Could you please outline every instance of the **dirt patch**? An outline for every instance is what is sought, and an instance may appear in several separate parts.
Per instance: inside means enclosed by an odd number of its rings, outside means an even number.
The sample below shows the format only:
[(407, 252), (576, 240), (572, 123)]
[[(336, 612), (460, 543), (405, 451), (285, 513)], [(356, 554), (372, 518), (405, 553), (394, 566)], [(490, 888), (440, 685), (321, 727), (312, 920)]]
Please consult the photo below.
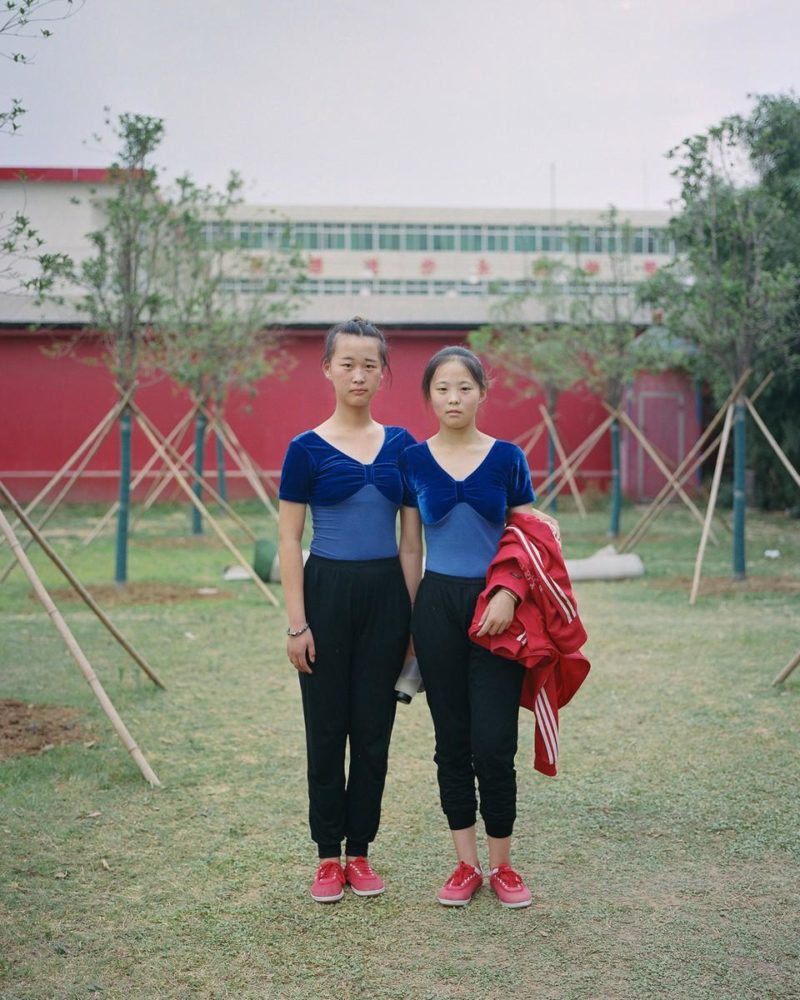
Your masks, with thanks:
[[(766, 593), (774, 593), (789, 594), (800, 593), (800, 579), (793, 577), (772, 577), (750, 576), (742, 581), (736, 581), (729, 577), (702, 577), (700, 583), (699, 593), (707, 596)], [(691, 589), (692, 577), (674, 576), (675, 577), (651, 578), (649, 583), (654, 589), (667, 590), (685, 590), (688, 594)]]
[(10, 699), (0, 699), (0, 761), (19, 755), (33, 755), (54, 747), (76, 742), (92, 742), (92, 736), (78, 724), (78, 713), (76, 709), (36, 705)]
[[(174, 603), (198, 600), (208, 601), (233, 599), (236, 595), (232, 592), (215, 587), (199, 587), (189, 584), (141, 582), (127, 584), (123, 586), (109, 585), (94, 586), (87, 589), (101, 607), (140, 605)], [(81, 602), (79, 595), (71, 588), (61, 588), (49, 591), (56, 604), (72, 602)], [(35, 595), (31, 593), (31, 597), (35, 600)]]
[(169, 536), (155, 535), (151, 536), (137, 535), (132, 543), (136, 548), (149, 549), (180, 549), (189, 550), (219, 547), (219, 543), (215, 536), (193, 536), (183, 535)]

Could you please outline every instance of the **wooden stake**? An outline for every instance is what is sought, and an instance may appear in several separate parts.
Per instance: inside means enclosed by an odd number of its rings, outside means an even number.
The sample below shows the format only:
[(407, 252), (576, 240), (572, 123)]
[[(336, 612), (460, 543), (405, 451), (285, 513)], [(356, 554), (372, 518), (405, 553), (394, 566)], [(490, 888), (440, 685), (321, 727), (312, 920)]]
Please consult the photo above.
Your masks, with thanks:
[[(747, 369), (707, 427), (675, 470), (674, 478), (682, 484), (686, 481), (698, 465), (706, 459), (703, 458), (694, 463), (691, 469), (688, 468), (694, 457), (711, 435), (718, 424), (724, 417), (727, 407), (741, 389), (751, 374), (751, 369)], [(658, 493), (624, 541), (617, 547), (620, 554), (630, 551), (644, 536), (655, 519), (660, 515), (669, 503), (674, 492), (671, 483), (667, 482)], [(764, 390), (775, 375), (771, 371), (760, 384), (753, 396), (754, 400)], [(718, 437), (705, 454), (712, 452)]]
[[(202, 476), (198, 476), (195, 471), (173, 446), (165, 445), (167, 451), (185, 468), (195, 481), (199, 481), (234, 522), (254, 541), (258, 538), (255, 533), (238, 514)], [(134, 402), (131, 407), (140, 424), (145, 422), (156, 437), (164, 444), (164, 437), (152, 423)]]
[[(82, 473), (107, 436), (110, 432), (117, 414), (112, 410), (109, 415), (113, 417), (101, 435), (96, 437), (82, 458), (78, 466), (71, 474), (38, 522), (37, 527), (43, 528)], [(0, 575), (0, 584), (6, 580), (17, 564), (16, 560), (12, 559)], [(23, 546), (26, 551), (32, 543), (32, 539), (28, 538)], [(117, 411), (122, 407), (117, 403)]]
[[(704, 522), (703, 516), (674, 475), (665, 464), (642, 432), (625, 412), (621, 410), (620, 419), (636, 438), (655, 464), (659, 470), (690, 511), (695, 519), (702, 526)], [(713, 529), (710, 533), (714, 541)]]
[(153, 447), (157, 450), (165, 463), (170, 469), (178, 484), (202, 515), (207, 518), (212, 528), (225, 546), (229, 550), (236, 560), (245, 570), (260, 590), (275, 607), (280, 607), (280, 603), (272, 592), (266, 586), (251, 566), (234, 545), (202, 502), (195, 494), (178, 468), (158, 441), (139, 411), (135, 416), (143, 432)]
[(797, 485), (800, 486), (800, 475), (794, 467), (768, 429), (749, 398), (744, 396), (744, 401), (751, 415), (780, 460), (794, 480)]
[[(107, 433), (107, 426), (111, 424), (116, 417), (118, 412), (119, 404), (117, 403), (106, 414), (75, 451), (26, 507), (25, 512), (30, 515), (46, 495), (71, 466), (83, 453), (85, 449), (89, 447), (98, 435)], [(18, 527), (19, 522), (12, 527)]]
[(776, 686), (786, 680), (793, 671), (800, 663), (800, 649), (790, 660), (774, 679), (772, 682), (772, 686)]
[[(119, 507), (118, 499), (109, 509), (100, 521), (83, 541), (84, 547), (89, 545), (104, 529), (106, 525), (116, 513)], [(131, 493), (146, 477), (159, 457), (153, 454), (132, 481), (130, 487)], [(166, 441), (172, 443), (176, 436), (182, 433), (194, 413), (193, 409), (181, 419), (167, 436)]]
[(145, 779), (153, 786), (160, 786), (160, 781), (139, 749), (114, 707), (82, 650), (40, 579), (21, 546), (3, 512), (0, 509), (0, 528), (33, 587), (38, 597), (80, 669), (121, 741), (136, 763)]
[(5, 485), (0, 480), (0, 491), (26, 529), (36, 541), (44, 552), (63, 574), (75, 590), (107, 629), (154, 683), (162, 689), (166, 689), (158, 675), (115, 626), (94, 599), (32, 523)]
[[(608, 417), (587, 436), (573, 451), (567, 458), (567, 463), (574, 473), (579, 467), (597, 443), (612, 422), (613, 417)], [(538, 492), (543, 493), (549, 488), (550, 484), (563, 476), (563, 465), (561, 465), (538, 486)], [(552, 495), (556, 496), (567, 482), (564, 478)]]
[(726, 412), (707, 509), (705, 521), (697, 554), (689, 603), (694, 606), (697, 597), (704, 554), (717, 497), (730, 431), (734, 406), (734, 402), (730, 402)]
[(587, 516), (580, 492), (575, 482), (573, 472), (569, 464), (555, 425), (545, 406), (540, 404), (539, 409), (545, 424), (554, 444), (562, 466), (566, 468), (566, 478), (578, 510), (583, 519)]
[(241, 444), (231, 425), (226, 421), (222, 420), (222, 425), (232, 444), (238, 451), (242, 459), (250, 468), (261, 490), (260, 495), (262, 500), (276, 519), (278, 518), (278, 511), (269, 496), (263, 488), (262, 478), (270, 479), (256, 464), (248, 453)]

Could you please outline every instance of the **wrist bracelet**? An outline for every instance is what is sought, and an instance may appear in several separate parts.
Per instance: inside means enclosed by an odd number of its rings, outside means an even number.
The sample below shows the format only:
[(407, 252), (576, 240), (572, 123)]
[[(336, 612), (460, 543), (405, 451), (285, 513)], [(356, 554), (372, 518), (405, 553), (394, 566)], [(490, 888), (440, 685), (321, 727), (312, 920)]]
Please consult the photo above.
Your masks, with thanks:
[(309, 623), (305, 622), (300, 628), (296, 630), (292, 630), (291, 627), (287, 628), (286, 634), (290, 637), (296, 637), (306, 632), (310, 627)]

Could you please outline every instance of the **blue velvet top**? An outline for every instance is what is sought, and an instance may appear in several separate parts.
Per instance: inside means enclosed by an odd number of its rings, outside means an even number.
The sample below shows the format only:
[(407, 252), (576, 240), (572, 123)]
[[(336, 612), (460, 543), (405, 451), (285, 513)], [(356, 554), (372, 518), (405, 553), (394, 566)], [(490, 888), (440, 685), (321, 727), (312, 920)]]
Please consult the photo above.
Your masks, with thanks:
[(504, 527), (508, 509), (533, 502), (535, 497), (526, 458), (519, 446), (497, 439), (479, 466), (463, 480), (456, 480), (437, 463), (426, 442), (409, 448), (402, 455), (401, 468), (405, 484), (416, 502), (425, 531), (427, 569), (449, 576), (483, 578), (495, 553)]
[(312, 538), (309, 550), (316, 555), (341, 560), (365, 560), (397, 556), (396, 521), (399, 505), (414, 503), (404, 489), (398, 465), (401, 452), (416, 441), (403, 427), (385, 426), (384, 440), (373, 462), (364, 464), (336, 448), (314, 431), (303, 432), (291, 441), (283, 463), (279, 493), (280, 499), (309, 505), (312, 513)]

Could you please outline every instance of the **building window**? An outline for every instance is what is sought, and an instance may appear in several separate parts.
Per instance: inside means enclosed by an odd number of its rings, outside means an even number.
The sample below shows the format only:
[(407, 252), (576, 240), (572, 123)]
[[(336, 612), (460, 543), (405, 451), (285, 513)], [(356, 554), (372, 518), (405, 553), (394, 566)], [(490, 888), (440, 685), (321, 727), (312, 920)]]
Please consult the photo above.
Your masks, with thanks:
[(443, 252), (455, 250), (455, 225), (436, 225), (433, 227), (432, 244), (431, 249), (434, 251)]
[(517, 252), (534, 252), (539, 249), (537, 242), (537, 231), (535, 226), (519, 226), (514, 228), (514, 250)]
[(405, 294), (412, 295), (429, 295), (429, 282), (421, 280), (409, 280), (405, 282)]
[(326, 279), (321, 282), (322, 288), (322, 293), (326, 295), (342, 295), (347, 293), (347, 283), (345, 280), (333, 279)]
[(571, 227), (568, 232), (568, 246), (571, 251), (577, 253), (584, 253), (590, 251), (592, 243), (590, 230), (582, 227)]
[(429, 249), (429, 240), (428, 227), (424, 225), (409, 225), (405, 227), (405, 249), (412, 251), (425, 251)]
[(373, 226), (370, 224), (351, 224), (351, 249), (356, 250), (372, 250), (374, 246)]
[(482, 230), (480, 226), (460, 226), (460, 239), (459, 244), (461, 252), (479, 252), (483, 250), (482, 239)]
[(457, 294), (458, 284), (456, 281), (444, 281), (438, 280), (433, 282), (433, 287), (432, 291), (434, 295), (440, 295)]
[(568, 249), (564, 235), (560, 228), (552, 227), (541, 227), (541, 250), (547, 252), (559, 252)]
[(309, 222), (301, 222), (294, 225), (294, 238), (295, 246), (301, 250), (316, 250), (320, 249), (320, 238), (319, 227), (317, 223)]
[(374, 290), (378, 295), (399, 295), (403, 293), (402, 281), (398, 280), (382, 280), (375, 283)]
[(401, 225), (385, 224), (378, 225), (378, 247), (382, 250), (401, 250)]
[(510, 232), (510, 227), (504, 226), (488, 226), (487, 233), (487, 241), (486, 250), (493, 252), (505, 252), (509, 250), (511, 241)]
[(337, 223), (324, 223), (322, 227), (323, 233), (323, 248), (330, 250), (341, 250), (345, 249), (345, 225)]

